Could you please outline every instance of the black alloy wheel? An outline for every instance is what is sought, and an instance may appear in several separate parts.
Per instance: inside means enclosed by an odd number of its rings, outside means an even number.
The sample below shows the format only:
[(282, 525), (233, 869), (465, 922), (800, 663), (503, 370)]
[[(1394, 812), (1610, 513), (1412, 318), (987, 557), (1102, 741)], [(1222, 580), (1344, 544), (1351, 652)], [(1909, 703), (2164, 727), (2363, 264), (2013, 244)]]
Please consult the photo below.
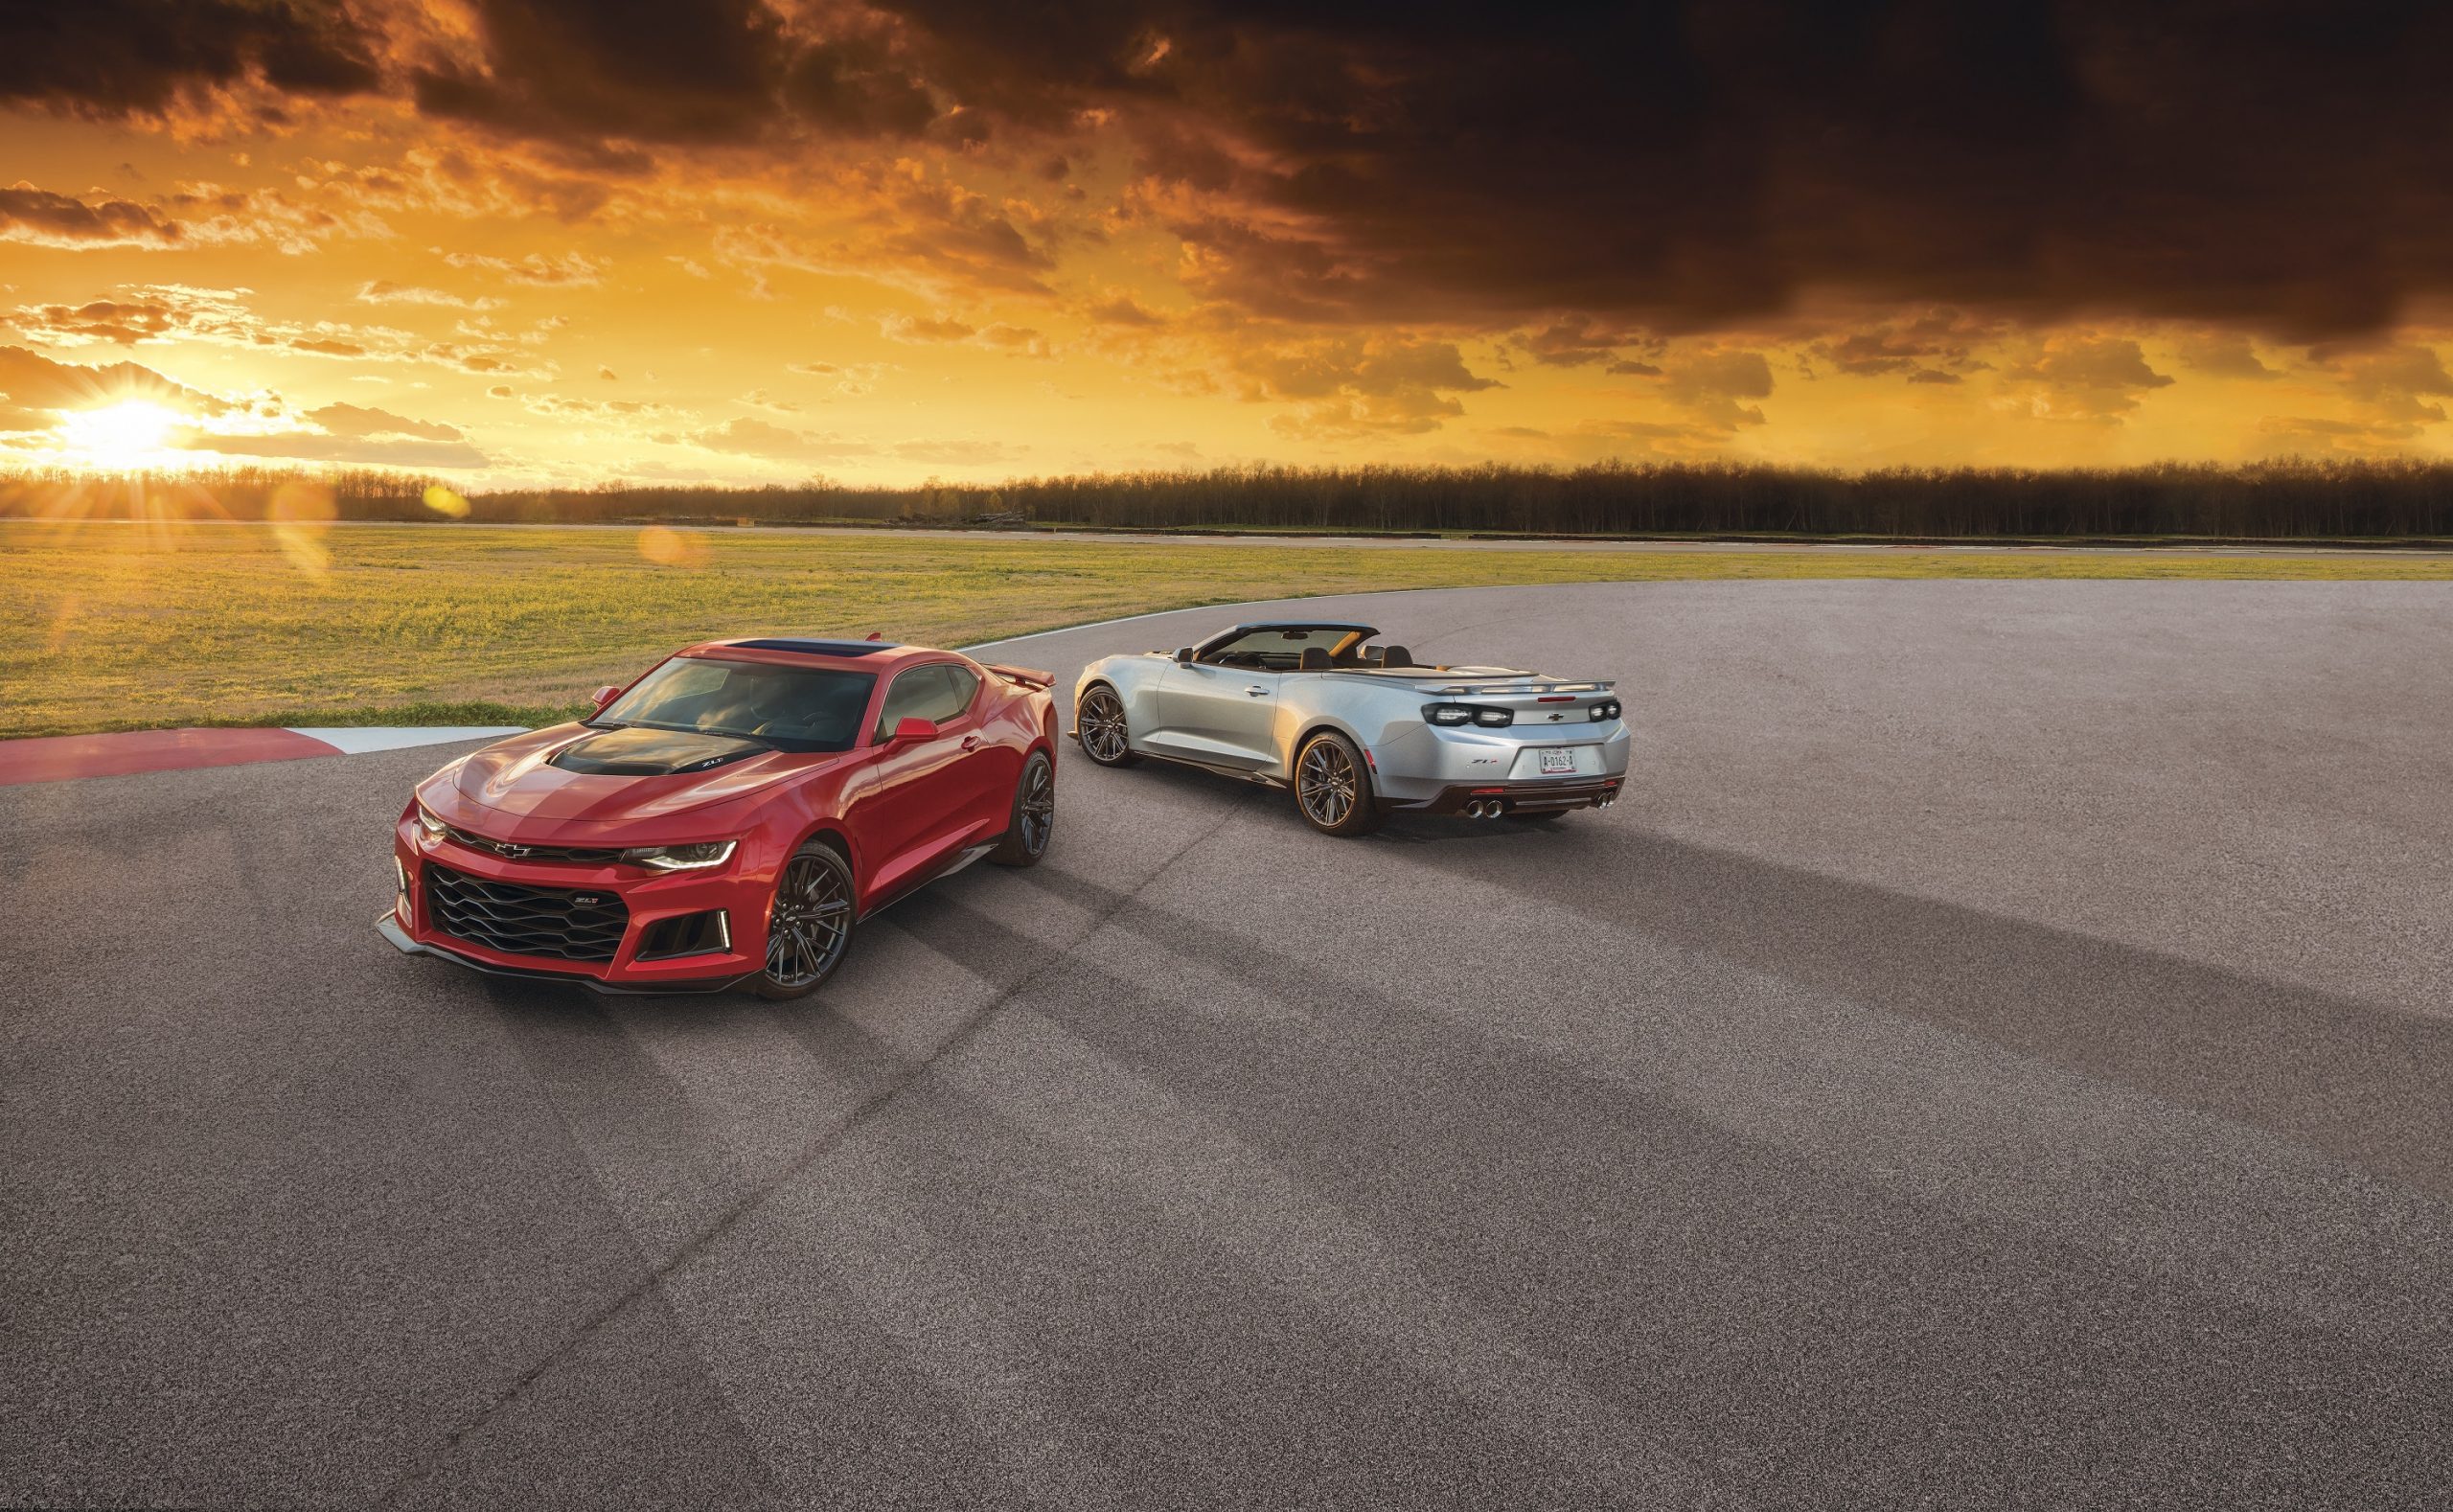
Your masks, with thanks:
[(1052, 763), (1044, 752), (1033, 751), (1018, 780), (1006, 836), (987, 859), (998, 864), (1019, 867), (1034, 866), (1043, 857), (1052, 836), (1055, 812), (1055, 788)]
[(1297, 758), (1295, 786), (1297, 808), (1312, 826), (1325, 834), (1343, 837), (1364, 835), (1378, 828), (1384, 815), (1371, 790), (1364, 763), (1351, 744), (1336, 732), (1322, 732), (1306, 743)]
[(1125, 709), (1116, 692), (1103, 683), (1086, 692), (1077, 709), (1076, 730), (1084, 752), (1093, 763), (1105, 767), (1124, 767), (1135, 764), (1140, 758), (1131, 750)]
[(855, 926), (852, 873), (840, 854), (824, 841), (811, 841), (791, 858), (779, 880), (768, 924), (765, 969), (755, 987), (760, 997), (778, 1000), (801, 997), (816, 990), (835, 971), (850, 945)]

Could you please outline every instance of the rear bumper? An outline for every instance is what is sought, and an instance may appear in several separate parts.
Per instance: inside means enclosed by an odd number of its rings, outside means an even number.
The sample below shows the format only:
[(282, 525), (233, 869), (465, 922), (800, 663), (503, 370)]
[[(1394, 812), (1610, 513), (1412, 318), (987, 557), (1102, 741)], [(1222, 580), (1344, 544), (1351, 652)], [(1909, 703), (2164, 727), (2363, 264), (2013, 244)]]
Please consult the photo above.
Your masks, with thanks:
[[(1368, 748), (1375, 792), (1387, 808), (1416, 812), (1456, 813), (1476, 797), (1503, 799), (1510, 808), (1559, 809), (1585, 807), (1616, 796), (1630, 767), (1632, 732), (1623, 723), (1604, 730), (1532, 727), (1491, 729), (1417, 725)], [(1574, 769), (1552, 776), (1535, 775), (1540, 751), (1563, 746), (1569, 753)]]
[(1506, 812), (1551, 813), (1607, 805), (1617, 800), (1623, 786), (1623, 778), (1615, 776), (1595, 781), (1502, 784), (1483, 783), (1449, 786), (1428, 799), (1415, 801), (1383, 800), (1392, 811), (1451, 815), (1464, 812), (1469, 802), (1497, 803)]

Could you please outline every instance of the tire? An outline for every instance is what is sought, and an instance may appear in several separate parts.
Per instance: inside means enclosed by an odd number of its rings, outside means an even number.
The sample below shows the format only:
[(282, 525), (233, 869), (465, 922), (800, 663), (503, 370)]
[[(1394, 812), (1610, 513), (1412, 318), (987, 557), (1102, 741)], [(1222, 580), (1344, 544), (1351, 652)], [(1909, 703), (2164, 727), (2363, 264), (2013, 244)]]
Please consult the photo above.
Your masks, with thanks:
[(1323, 731), (1304, 743), (1295, 764), (1295, 805), (1305, 820), (1321, 833), (1341, 837), (1365, 836), (1379, 828), (1385, 816), (1371, 789), (1365, 763), (1351, 743), (1335, 731)]
[(1141, 758), (1131, 750), (1125, 711), (1120, 698), (1110, 685), (1099, 682), (1086, 692), (1077, 707), (1075, 729), (1083, 751), (1094, 765), (1111, 767), (1124, 767), (1137, 764)]
[(1028, 867), (1040, 862), (1052, 836), (1055, 800), (1053, 764), (1044, 752), (1035, 751), (1029, 755), (1018, 782), (1009, 816), (1009, 827), (1001, 842), (986, 859), (993, 863), (1014, 867)]
[(849, 950), (855, 927), (853, 875), (847, 859), (829, 842), (812, 839), (792, 856), (778, 878), (776, 898), (770, 905), (767, 941), (767, 967), (753, 981), (753, 992), (768, 1000), (790, 1000), (813, 994), (833, 974)]

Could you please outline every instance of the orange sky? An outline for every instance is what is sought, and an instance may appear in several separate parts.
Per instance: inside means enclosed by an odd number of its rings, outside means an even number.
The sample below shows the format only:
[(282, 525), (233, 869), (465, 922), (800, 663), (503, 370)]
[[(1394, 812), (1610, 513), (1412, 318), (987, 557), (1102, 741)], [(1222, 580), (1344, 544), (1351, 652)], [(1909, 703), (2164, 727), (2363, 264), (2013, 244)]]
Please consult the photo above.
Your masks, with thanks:
[[(2331, 167), (2263, 147), (2248, 180), (2218, 127), (2174, 126), (2166, 103), (2123, 91), (2129, 33), (2056, 20), (2049, 61), (1905, 114), (1854, 93), (1819, 102), (1692, 22), (1677, 69), (1625, 38), (1475, 36), (1463, 21), (1259, 22), (1172, 9), (980, 36), (1005, 11), (725, 0), (664, 9), (545, 0), (309, 5), (100, 0), (11, 48), (0, 228), (0, 456), (32, 462), (368, 461), (443, 474), (464, 489), (615, 479), (890, 482), (1265, 461), (1577, 464), (1605, 457), (1759, 459), (1850, 468), (1909, 464), (2097, 465), (2300, 454), (2447, 454), (2442, 266), (2404, 226), (2343, 210)], [(1998, 37), (1891, 32), (1828, 40), (1923, 87), (1993, 58)], [(1637, 103), (1592, 96), (1584, 59), (1625, 43)], [(1754, 89), (1801, 120), (1725, 119)], [(1964, 129), (1933, 114), (2007, 102), (2005, 120)], [(2358, 187), (2397, 215), (2442, 215), (2383, 184)], [(143, 24), (168, 39), (138, 50), (106, 31)], [(2299, 224), (2323, 213), (2343, 234), (2310, 239)]]

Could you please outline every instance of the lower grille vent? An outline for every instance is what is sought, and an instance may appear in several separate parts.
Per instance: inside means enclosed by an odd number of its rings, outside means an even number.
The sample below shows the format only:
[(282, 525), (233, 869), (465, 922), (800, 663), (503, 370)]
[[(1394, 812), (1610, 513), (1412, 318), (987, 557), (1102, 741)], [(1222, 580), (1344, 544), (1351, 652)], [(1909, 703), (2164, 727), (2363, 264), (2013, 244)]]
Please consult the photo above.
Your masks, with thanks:
[(556, 957), (571, 961), (610, 962), (617, 953), (629, 921), (627, 906), (616, 892), (541, 888), (474, 878), (430, 862), (424, 869), (430, 919), (442, 932), (509, 954)]

